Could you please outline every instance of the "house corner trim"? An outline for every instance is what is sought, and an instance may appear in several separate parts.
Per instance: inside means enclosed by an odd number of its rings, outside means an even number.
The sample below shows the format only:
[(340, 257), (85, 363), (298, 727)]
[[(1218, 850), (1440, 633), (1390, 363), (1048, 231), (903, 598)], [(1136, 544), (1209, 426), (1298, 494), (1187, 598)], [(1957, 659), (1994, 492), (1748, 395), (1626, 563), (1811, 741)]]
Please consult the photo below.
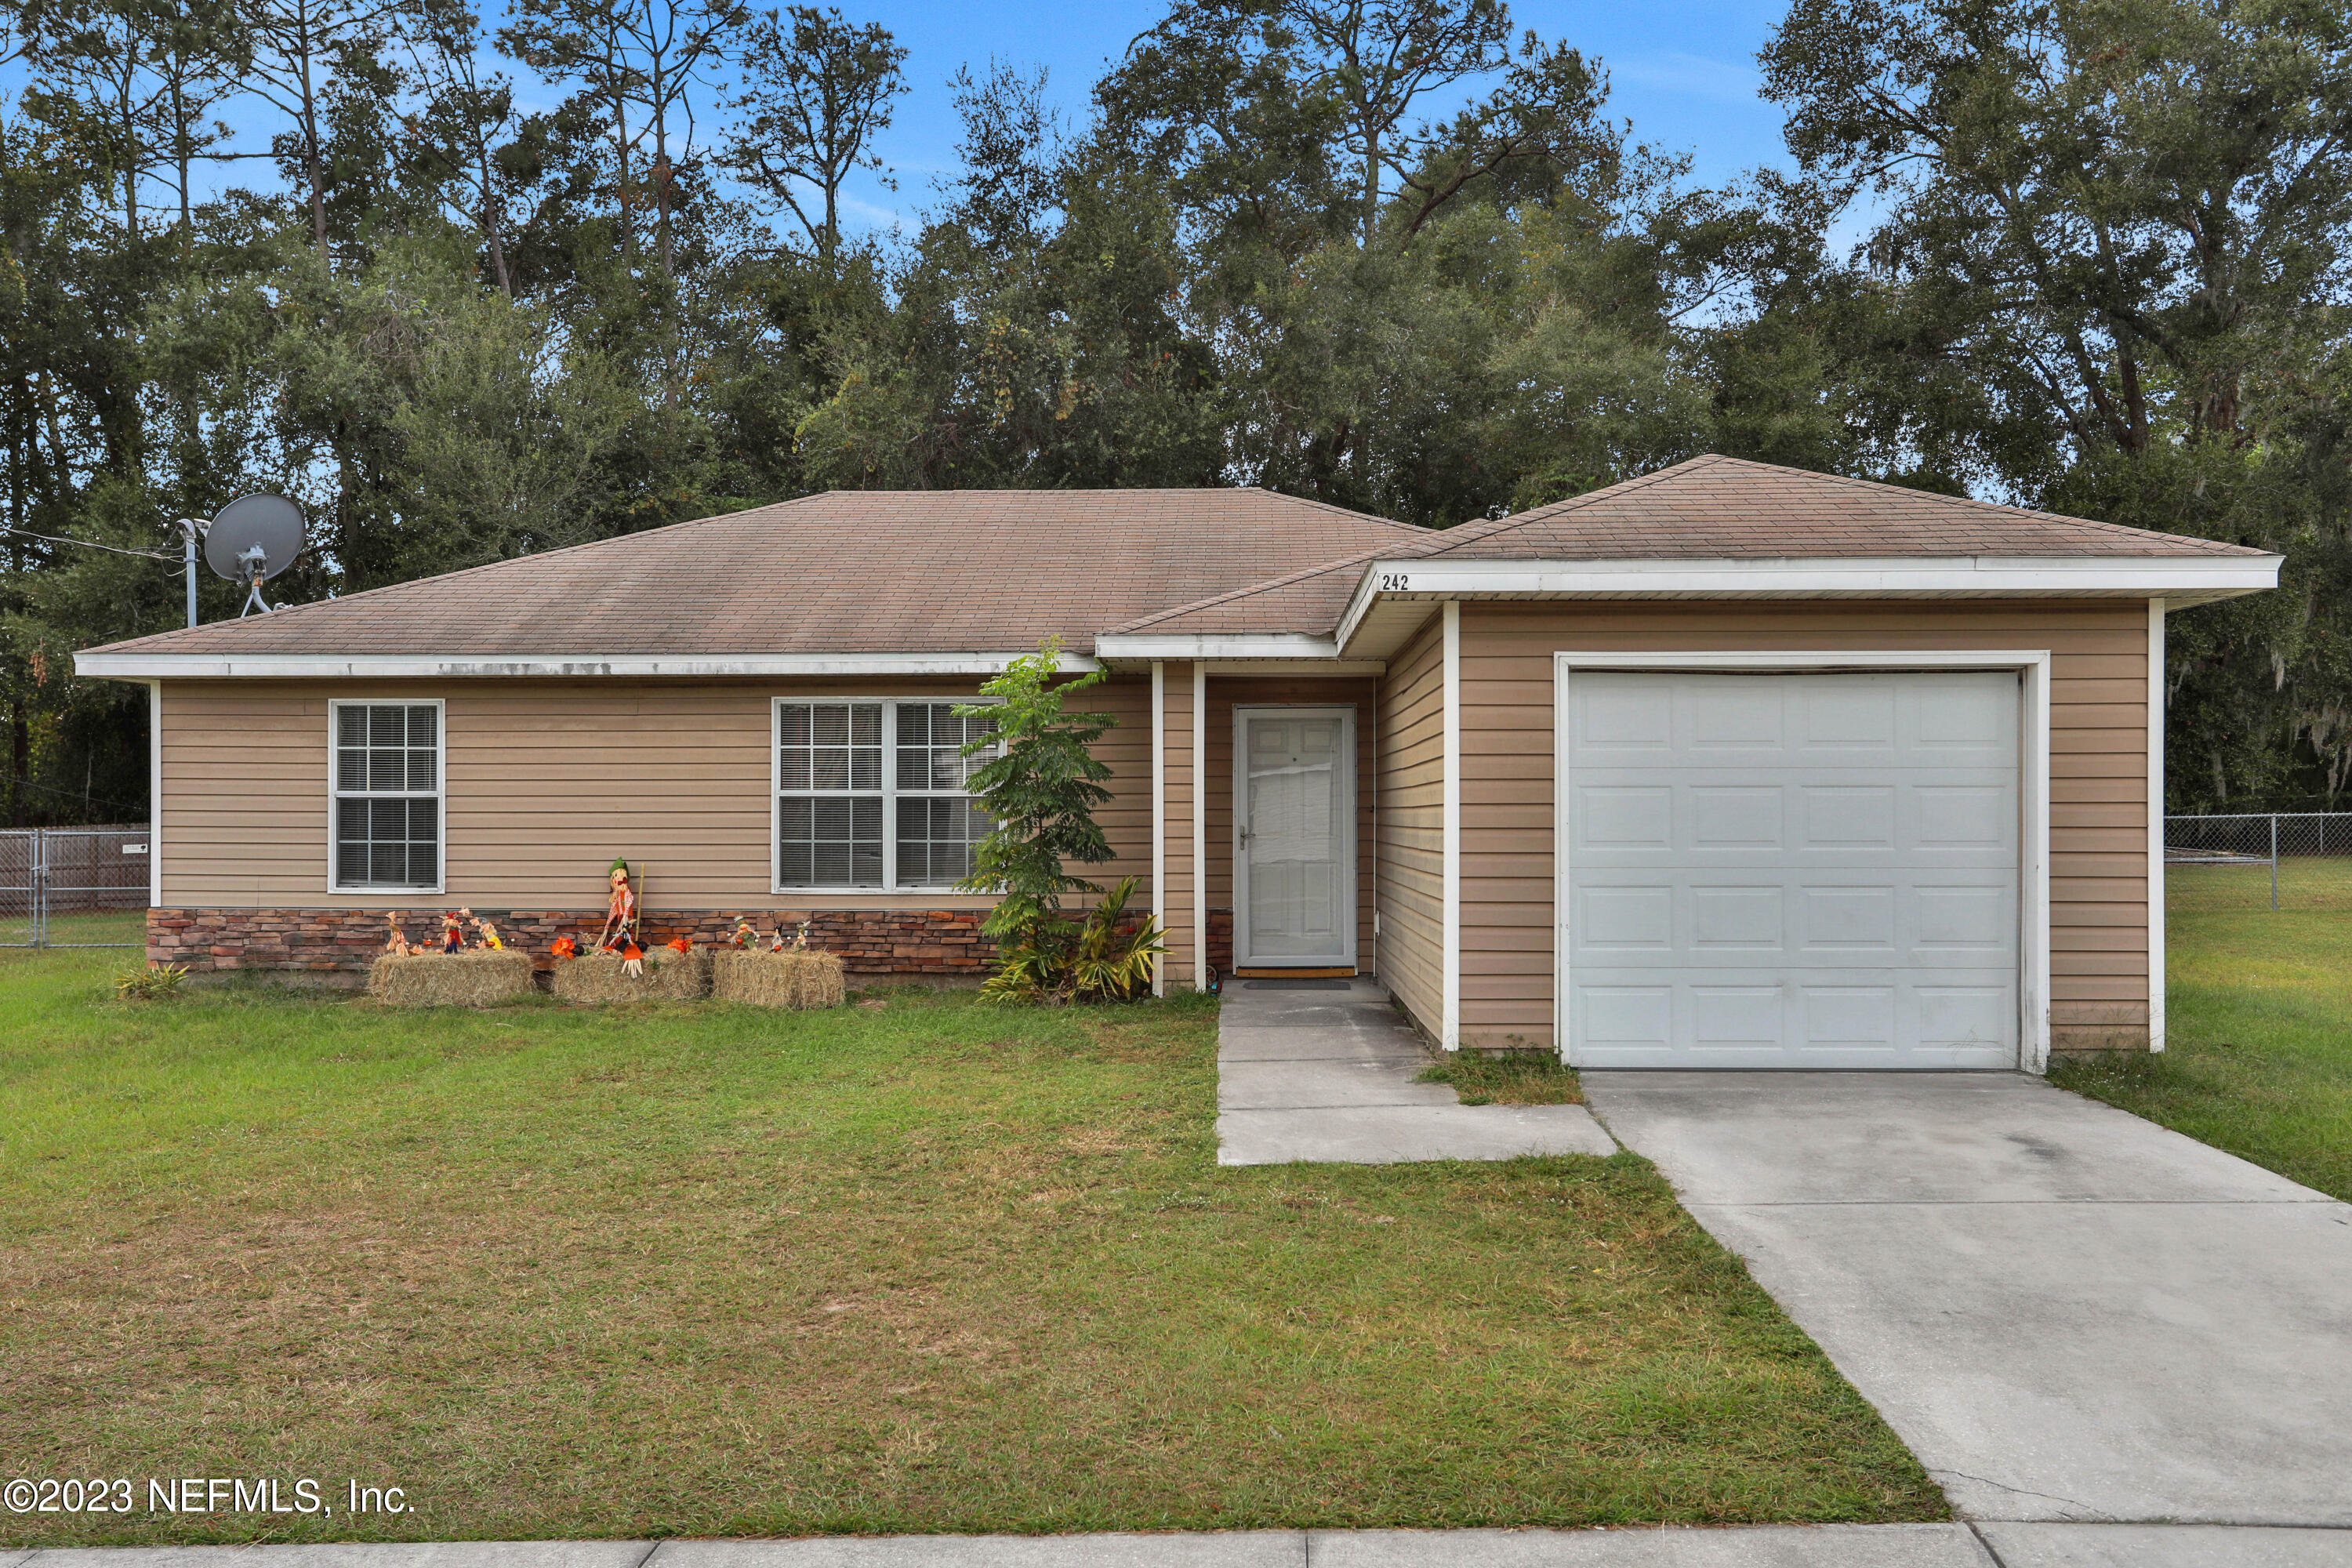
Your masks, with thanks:
[(1163, 948), (1168, 923), (1167, 889), (1166, 736), (1165, 662), (1154, 659), (1151, 664), (1151, 891), (1153, 910), (1162, 933), (1162, 952), (1154, 956), (1152, 963), (1152, 992), (1155, 996), (1166, 995), (1166, 953)]
[(2149, 600), (2147, 635), (2147, 787), (2148, 864), (2147, 881), (2148, 1024), (2150, 1053), (2165, 1051), (2167, 1036), (2167, 954), (2165, 839), (2166, 599)]
[(1461, 843), (1462, 817), (1460, 601), (1445, 601), (1443, 615), (1442, 733), (1443, 737), (1442, 869), (1441, 1047), (1449, 1052), (1460, 1049), (1461, 1015)]

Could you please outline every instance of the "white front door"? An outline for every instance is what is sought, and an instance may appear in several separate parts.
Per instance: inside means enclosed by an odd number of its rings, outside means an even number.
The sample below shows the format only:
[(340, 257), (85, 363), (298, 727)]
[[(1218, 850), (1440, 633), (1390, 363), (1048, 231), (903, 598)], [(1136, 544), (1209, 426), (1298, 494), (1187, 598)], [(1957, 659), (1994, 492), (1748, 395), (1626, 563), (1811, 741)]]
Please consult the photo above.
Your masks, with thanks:
[(1355, 954), (1353, 710), (1347, 708), (1235, 708), (1234, 951), (1236, 966), (1352, 967)]
[(1661, 673), (1574, 670), (1568, 679), (1565, 994), (1569, 1059), (1585, 1067), (1970, 1068), (2017, 1067), (2020, 1037), (2021, 685), (2014, 672)]

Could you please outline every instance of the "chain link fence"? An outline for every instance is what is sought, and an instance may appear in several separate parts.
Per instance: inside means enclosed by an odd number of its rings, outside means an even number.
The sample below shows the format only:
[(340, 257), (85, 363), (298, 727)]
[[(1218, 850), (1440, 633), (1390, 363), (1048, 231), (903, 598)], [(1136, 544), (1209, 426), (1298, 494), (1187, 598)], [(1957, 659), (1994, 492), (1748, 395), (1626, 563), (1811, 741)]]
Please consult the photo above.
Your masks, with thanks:
[(151, 838), (144, 824), (89, 827), (0, 830), (0, 947), (143, 947), (150, 884)]
[(2352, 812), (2252, 814), (2169, 817), (2166, 818), (2167, 908), (2185, 912), (2270, 909), (2352, 912)]

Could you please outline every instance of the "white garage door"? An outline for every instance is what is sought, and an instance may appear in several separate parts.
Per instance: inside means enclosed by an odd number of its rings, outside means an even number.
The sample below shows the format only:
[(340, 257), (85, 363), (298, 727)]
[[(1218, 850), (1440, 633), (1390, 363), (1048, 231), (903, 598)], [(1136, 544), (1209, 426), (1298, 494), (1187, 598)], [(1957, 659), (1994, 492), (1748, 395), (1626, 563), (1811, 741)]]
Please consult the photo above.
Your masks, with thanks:
[(1575, 670), (1568, 678), (1568, 917), (1565, 987), (1570, 1061), (1590, 1067), (1948, 1068), (2015, 1067), (2019, 1058), (2020, 683), (2014, 672), (1672, 674)]

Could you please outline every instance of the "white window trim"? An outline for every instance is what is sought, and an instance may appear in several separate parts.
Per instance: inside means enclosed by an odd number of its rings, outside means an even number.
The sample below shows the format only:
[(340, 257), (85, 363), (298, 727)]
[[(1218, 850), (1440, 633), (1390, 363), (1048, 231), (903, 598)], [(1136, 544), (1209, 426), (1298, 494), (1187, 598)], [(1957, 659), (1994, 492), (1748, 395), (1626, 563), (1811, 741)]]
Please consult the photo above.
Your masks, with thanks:
[[(771, 827), (769, 837), (772, 895), (780, 898), (833, 897), (888, 898), (924, 896), (974, 897), (957, 893), (952, 886), (902, 887), (898, 881), (897, 778), (896, 710), (900, 702), (923, 705), (994, 706), (1003, 700), (981, 695), (906, 694), (888, 696), (863, 694), (778, 695), (772, 698), (769, 749), (771, 767)], [(881, 786), (878, 791), (795, 792), (847, 797), (879, 793), (883, 816), (883, 883), (879, 886), (785, 886), (781, 880), (781, 715), (784, 705), (877, 704), (883, 708)], [(946, 791), (908, 791), (912, 798), (940, 798)]]
[[(449, 842), (447, 755), (448, 744), (446, 701), (444, 698), (389, 694), (365, 698), (329, 700), (327, 721), (327, 889), (330, 893), (387, 896), (442, 895), (447, 890)], [(339, 711), (346, 707), (398, 706), (430, 706), (436, 709), (436, 800), (438, 837), (436, 883), (430, 888), (408, 885), (342, 884), (338, 881), (338, 804), (343, 797), (338, 784)]]
[(1568, 829), (1570, 744), (1569, 705), (1571, 671), (1578, 669), (1689, 671), (1811, 671), (2015, 670), (2021, 673), (2020, 1068), (2038, 1075), (2046, 1071), (2051, 1042), (2051, 896), (2050, 875), (2052, 651), (1948, 649), (1880, 651), (1833, 650), (1648, 653), (1559, 651), (1555, 654), (1554, 919), (1553, 1020), (1557, 1050), (1570, 1066), (1567, 923), (1570, 870)]

